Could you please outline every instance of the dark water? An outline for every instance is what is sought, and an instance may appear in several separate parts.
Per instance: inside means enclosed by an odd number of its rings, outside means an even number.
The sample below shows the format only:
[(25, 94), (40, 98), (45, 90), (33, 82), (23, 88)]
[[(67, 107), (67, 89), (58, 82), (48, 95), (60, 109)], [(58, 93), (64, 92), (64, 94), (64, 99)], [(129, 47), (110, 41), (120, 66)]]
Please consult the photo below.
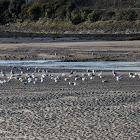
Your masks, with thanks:
[(115, 62), (109, 61), (99, 62), (95, 61), (97, 62), (92, 61), (94, 62), (62, 62), (58, 60), (28, 60), (22, 61), (12, 60), (8, 61), (2, 60), (0, 62), (0, 66), (14, 66), (31, 67), (40, 67), (45, 68), (62, 69), (86, 69), (103, 70), (125, 70), (136, 71), (140, 71), (140, 62)]

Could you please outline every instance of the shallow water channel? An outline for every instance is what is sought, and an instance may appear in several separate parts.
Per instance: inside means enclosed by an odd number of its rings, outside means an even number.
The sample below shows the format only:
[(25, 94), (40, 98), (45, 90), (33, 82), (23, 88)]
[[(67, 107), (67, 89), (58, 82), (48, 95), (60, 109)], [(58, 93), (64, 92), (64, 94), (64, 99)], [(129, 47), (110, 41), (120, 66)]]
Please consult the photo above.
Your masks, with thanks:
[(103, 70), (121, 70), (136, 71), (140, 71), (140, 62), (119, 62), (107, 61), (99, 62), (95, 61), (89, 62), (63, 62), (59, 60), (26, 60), (22, 61), (16, 60), (8, 60), (10, 61), (5, 60), (1, 60), (0, 62), (0, 66), (13, 66), (30, 67), (36, 67), (45, 68), (62, 69), (86, 69)]

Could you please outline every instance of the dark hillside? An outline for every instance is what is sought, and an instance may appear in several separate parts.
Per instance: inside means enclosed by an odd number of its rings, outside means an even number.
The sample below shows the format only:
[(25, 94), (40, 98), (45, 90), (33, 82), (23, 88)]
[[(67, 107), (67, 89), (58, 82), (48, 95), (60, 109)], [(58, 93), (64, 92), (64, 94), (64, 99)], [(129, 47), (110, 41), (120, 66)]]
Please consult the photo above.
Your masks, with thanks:
[[(42, 3), (59, 2), (57, 1), (64, 2), (68, 2), (66, 3), (72, 2), (76, 4), (76, 5), (83, 6), (91, 6), (93, 8), (104, 8), (102, 9), (110, 7), (111, 8), (140, 8), (140, 0), (29, 0), (33, 2), (33, 3), (37, 2)], [(0, 0), (0, 2), (3, 1), (14, 1), (12, 0)], [(26, 1), (28, 0), (24, 0)]]
[[(113, 8), (123, 8), (121, 7), (126, 8), (134, 8), (138, 7), (136, 8), (140, 7), (140, 0), (60, 0), (61, 1), (65, 1), (70, 2), (70, 1), (76, 4), (76, 5), (83, 6), (89, 6), (93, 8), (103, 8), (101, 9), (110, 8), (108, 7)], [(51, 2), (55, 2), (60, 1), (58, 0), (33, 0), (33, 2), (39, 2), (44, 3)]]
[[(37, 32), (41, 30), (47, 32), (53, 29), (53, 32), (57, 32), (62, 31), (64, 32), (69, 30), (71, 33), (71, 28), (73, 28), (72, 31), (76, 29), (92, 33), (92, 31), (95, 33), (100, 32), (109, 33), (107, 32), (120, 33), (124, 32), (131, 33), (139, 33), (140, 23), (140, 0), (27, 0), (12, 0), (0, 0), (0, 25), (6, 25), (6, 29), (19, 29), (23, 30), (23, 28), (30, 31), (31, 27), (33, 32), (34, 28)], [(1, 27), (1, 29), (5, 29), (5, 27)]]

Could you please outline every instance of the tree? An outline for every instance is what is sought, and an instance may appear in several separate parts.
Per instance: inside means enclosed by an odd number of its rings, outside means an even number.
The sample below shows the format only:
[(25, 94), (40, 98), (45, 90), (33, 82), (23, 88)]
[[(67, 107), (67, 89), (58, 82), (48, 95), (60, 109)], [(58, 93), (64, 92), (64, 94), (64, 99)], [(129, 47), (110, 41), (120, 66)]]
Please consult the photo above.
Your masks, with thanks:
[(16, 18), (14, 19), (18, 18), (18, 16), (21, 11), (21, 5), (25, 3), (25, 0), (11, 0), (9, 6), (9, 11), (13, 18)]
[(2, 16), (3, 17), (2, 21), (3, 23), (7, 23), (13, 21), (12, 18), (12, 16), (10, 12), (8, 11), (10, 10), (5, 10)]
[(60, 18), (61, 19), (67, 18), (66, 17), (67, 11), (66, 10), (66, 6), (64, 5), (65, 6), (61, 6), (61, 8), (57, 9), (56, 13), (56, 17)]
[(9, 5), (10, 2), (6, 0), (2, 0), (1, 2), (0, 0), (0, 13), (1, 15), (5, 12), (4, 11), (8, 9)]
[(54, 3), (50, 2), (51, 3), (46, 4), (45, 9), (45, 16), (48, 18), (54, 18), (55, 16), (56, 6), (55, 8)]
[(81, 19), (84, 21), (86, 21), (89, 13), (91, 13), (91, 10), (87, 9), (83, 9), (80, 11), (81, 15)]
[(22, 5), (21, 8), (21, 13), (17, 16), (19, 16), (19, 18), (23, 20), (28, 19), (29, 16), (27, 10), (28, 12), (28, 10), (31, 5), (28, 3), (26, 3)]
[(67, 14), (67, 18), (70, 19), (71, 15), (71, 13), (76, 7), (75, 3), (71, 1), (69, 1), (66, 8)]
[(27, 12), (31, 20), (38, 20), (42, 15), (44, 10), (43, 9), (43, 5), (39, 3), (35, 3), (30, 7), (29, 8)]
[(93, 11), (89, 14), (88, 15), (88, 21), (91, 22), (95, 22), (99, 20), (100, 16), (99, 14), (94, 11)]
[(71, 12), (71, 15), (70, 20), (72, 24), (76, 25), (82, 22), (82, 20), (81, 16), (80, 11), (77, 11), (75, 10)]

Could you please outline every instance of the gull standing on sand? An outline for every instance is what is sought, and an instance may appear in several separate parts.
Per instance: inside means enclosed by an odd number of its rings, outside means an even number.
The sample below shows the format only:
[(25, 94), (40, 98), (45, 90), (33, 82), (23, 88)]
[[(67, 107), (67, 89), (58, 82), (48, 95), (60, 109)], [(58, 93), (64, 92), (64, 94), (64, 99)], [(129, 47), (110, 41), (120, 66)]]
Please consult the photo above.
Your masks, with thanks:
[(23, 74), (25, 73), (21, 70), (21, 72), (19, 73)]
[(76, 82), (74, 82), (74, 86), (78, 85), (78, 83)]
[(87, 76), (87, 74), (83, 73), (82, 76)]
[(130, 72), (129, 75), (129, 76), (131, 79), (134, 75), (134, 73)]
[(76, 81), (82, 79), (81, 77), (76, 77), (75, 79)]
[(68, 81), (69, 79), (70, 78), (65, 78), (64, 81)]
[(41, 83), (45, 81), (44, 78), (41, 77)]
[(14, 75), (14, 73), (12, 69), (10, 73), (12, 75)]
[(95, 77), (90, 77), (90, 81), (91, 80), (95, 79)]
[(74, 85), (74, 83), (70, 81), (69, 84), (70, 85)]
[(65, 76), (67, 75), (64, 73), (62, 73), (63, 78)]
[(112, 71), (113, 76), (118, 76), (118, 74), (114, 71)]
[(84, 77), (83, 76), (82, 81), (86, 81), (87, 79), (88, 78)]
[(93, 76), (93, 73), (88, 73), (88, 76)]
[(96, 70), (92, 70), (92, 73), (95, 74), (96, 72)]
[(103, 78), (103, 72), (102, 71), (97, 75), (101, 78)]
[(116, 77), (117, 82), (118, 81), (120, 81), (124, 78), (121, 76), (122, 75)]
[(28, 78), (28, 83), (31, 83), (32, 81), (32, 79), (30, 78)]
[(37, 81), (32, 82), (35, 84), (37, 84)]

